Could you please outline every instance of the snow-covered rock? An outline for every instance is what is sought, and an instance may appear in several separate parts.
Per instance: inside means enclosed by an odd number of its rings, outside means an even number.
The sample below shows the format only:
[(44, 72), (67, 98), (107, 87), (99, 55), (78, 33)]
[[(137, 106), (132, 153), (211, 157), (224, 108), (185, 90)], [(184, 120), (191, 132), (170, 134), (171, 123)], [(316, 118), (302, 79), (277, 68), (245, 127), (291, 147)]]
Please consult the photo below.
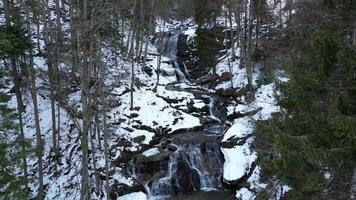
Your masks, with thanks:
[(141, 192), (134, 192), (136, 193), (131, 193), (120, 197), (119, 196), (117, 200), (147, 200), (147, 195), (145, 193)]

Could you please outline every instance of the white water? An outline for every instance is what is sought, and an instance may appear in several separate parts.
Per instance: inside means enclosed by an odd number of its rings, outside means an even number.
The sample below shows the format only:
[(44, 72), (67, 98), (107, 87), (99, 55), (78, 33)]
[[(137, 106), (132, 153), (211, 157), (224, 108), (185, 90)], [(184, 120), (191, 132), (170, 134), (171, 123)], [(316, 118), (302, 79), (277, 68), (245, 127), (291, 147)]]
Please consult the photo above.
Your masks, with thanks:
[(210, 117), (215, 120), (221, 123), (222, 122), (219, 118), (215, 116), (213, 112), (214, 104), (215, 100), (214, 102), (214, 98), (210, 97), (209, 104), (208, 103)]
[(176, 176), (177, 170), (177, 166), (179, 157), (183, 158), (184, 162), (188, 164), (190, 170), (195, 170), (199, 174), (200, 188), (194, 188), (194, 191), (216, 191), (221, 185), (221, 181), (223, 173), (221, 166), (222, 162), (219, 157), (219, 148), (217, 144), (210, 145), (206, 144), (204, 152), (203, 153), (201, 144), (186, 144), (181, 146), (180, 145), (179, 150), (171, 154), (168, 164), (167, 174), (163, 177), (157, 180), (152, 181), (146, 184), (145, 188), (147, 192), (149, 200), (159, 200), (166, 199), (174, 195), (180, 188), (179, 183), (178, 176)]
[(179, 35), (180, 34), (176, 33), (168, 32), (170, 33), (164, 35), (163, 37), (162, 44), (162, 51), (164, 55), (171, 59), (173, 67), (174, 67), (178, 80), (179, 81), (183, 83), (189, 83), (191, 82), (187, 79), (186, 74), (187, 71), (185, 65), (184, 66), (184, 70), (183, 72), (177, 60), (178, 43)]
[[(180, 189), (184, 187), (179, 185), (180, 184), (178, 179), (184, 177), (178, 177), (178, 170), (178, 160), (180, 159), (179, 165), (181, 165), (183, 161), (189, 169), (189, 173), (193, 172), (197, 175), (199, 175), (199, 180), (195, 178), (193, 182), (187, 173), (185, 178), (189, 180), (192, 184), (194, 191), (217, 191), (222, 185), (222, 177), (223, 173), (222, 169), (223, 161), (220, 156), (220, 149), (218, 143), (207, 144), (181, 144), (176, 152), (172, 152), (168, 162), (168, 168), (160, 179), (152, 180), (146, 180), (145, 189), (146, 189), (149, 200), (159, 200), (166, 199), (182, 191)], [(179, 33), (166, 33), (162, 38), (160, 50), (166, 56), (171, 59), (172, 65), (175, 70), (177, 78), (180, 83), (190, 83), (187, 77), (187, 70), (184, 62), (180, 65), (177, 59)], [(215, 99), (211, 98), (209, 104), (210, 117), (218, 121), (221, 121), (213, 114), (214, 100)], [(138, 173), (135, 177), (139, 178), (140, 174)]]
[[(216, 161), (214, 158), (216, 156), (220, 156), (213, 150), (209, 149), (208, 148), (204, 155), (201, 150), (201, 147), (196, 145), (190, 145), (186, 151), (190, 152), (189, 153), (189, 159), (191, 168), (196, 169), (199, 174), (200, 180), (200, 190), (203, 191), (214, 191), (218, 189), (216, 188), (221, 186), (221, 182), (220, 181), (222, 174), (222, 170), (219, 170), (220, 167), (216, 168)], [(208, 158), (206, 160), (206, 155), (210, 157), (210, 159)]]
[(174, 194), (174, 188), (172, 184), (172, 179), (175, 177), (173, 177), (177, 170), (177, 154), (172, 154), (169, 160), (167, 172), (166, 176), (152, 182), (150, 186), (147, 183), (145, 186), (146, 192), (147, 190), (149, 200), (154, 200), (165, 199), (169, 197), (173, 194)]

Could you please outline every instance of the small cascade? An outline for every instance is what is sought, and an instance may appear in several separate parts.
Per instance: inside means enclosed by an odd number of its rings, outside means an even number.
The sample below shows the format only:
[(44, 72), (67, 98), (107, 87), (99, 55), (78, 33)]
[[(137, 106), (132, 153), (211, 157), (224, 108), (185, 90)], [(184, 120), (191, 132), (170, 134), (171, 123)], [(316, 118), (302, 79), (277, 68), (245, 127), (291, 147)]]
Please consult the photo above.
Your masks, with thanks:
[[(139, 180), (144, 183), (147, 194), (150, 200), (162, 200), (178, 194), (196, 191), (214, 191), (219, 190), (222, 186), (222, 177), (223, 173), (222, 169), (223, 161), (220, 150), (219, 145), (215, 140), (202, 143), (189, 143), (185, 142), (178, 145), (178, 149), (174, 152), (170, 152), (169, 158), (168, 162), (157, 161), (152, 155), (152, 160), (156, 163), (150, 165), (157, 166), (153, 173), (142, 173), (147, 170), (134, 169), (133, 174), (137, 180)], [(163, 156), (166, 152), (161, 152)], [(153, 161), (145, 161), (145, 163), (151, 162)], [(149, 156), (146, 160), (150, 160)], [(143, 166), (141, 163), (139, 166)], [(196, 136), (198, 139), (199, 135)]]
[(176, 185), (174, 180), (174, 176), (177, 170), (177, 154), (172, 154), (169, 159), (167, 172), (165, 176), (157, 180), (152, 181), (145, 185), (145, 188), (147, 192), (150, 199), (152, 200), (156, 199), (158, 200), (167, 198), (174, 194), (175, 194), (175, 188), (179, 188), (179, 185)]
[(189, 83), (189, 81), (187, 77), (187, 72), (185, 64), (183, 63), (180, 64), (177, 59), (179, 33), (170, 32), (166, 32), (162, 37), (161, 42), (156, 43), (157, 46), (158, 44), (158, 48), (162, 53), (164, 55), (171, 59), (172, 65), (175, 70), (178, 81), (182, 83)]
[(214, 111), (215, 102), (214, 98), (210, 97), (209, 104), (208, 103), (210, 117), (215, 120), (219, 122), (221, 122), (221, 120), (217, 117), (215, 116)]
[(197, 146), (198, 145), (189, 145), (187, 150), (185, 151), (189, 152), (188, 157), (189, 155), (189, 161), (191, 168), (196, 170), (199, 174), (200, 184), (200, 191), (212, 191), (216, 190), (221, 187), (221, 181), (223, 173), (222, 168), (221, 169), (222, 164), (221, 159), (213, 159), (219, 157), (220, 152), (216, 150), (217, 145), (208, 143)]

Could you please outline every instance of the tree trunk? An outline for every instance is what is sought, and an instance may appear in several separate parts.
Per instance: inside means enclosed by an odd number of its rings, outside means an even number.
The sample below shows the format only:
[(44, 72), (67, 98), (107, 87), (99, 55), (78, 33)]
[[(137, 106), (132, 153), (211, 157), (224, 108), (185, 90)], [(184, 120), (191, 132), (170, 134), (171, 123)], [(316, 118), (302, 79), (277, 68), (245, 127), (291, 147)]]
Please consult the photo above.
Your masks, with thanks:
[(131, 79), (130, 94), (130, 110), (133, 110), (134, 108), (134, 94), (133, 96), (134, 88), (134, 84), (135, 76), (134, 72), (135, 74), (134, 67), (134, 60), (132, 57), (131, 62)]
[[(232, 17), (232, 6), (233, 6), (231, 2), (233, 0), (229, 0), (228, 12), (228, 16), (230, 24), (230, 34), (231, 50), (231, 61), (234, 62), (236, 57), (234, 40), (234, 36), (232, 22), (233, 24)], [(238, 23), (237, 20), (236, 23)]]
[(50, 31), (48, 26), (47, 19), (48, 17), (49, 22), (51, 21), (50, 16), (50, 11), (48, 7), (48, 0), (44, 2), (43, 8), (43, 19), (42, 17), (44, 27), (43, 30), (44, 34), (43, 32), (44, 41), (46, 48), (47, 46), (46, 51), (48, 70), (48, 75), (50, 86), (51, 109), (52, 131), (52, 148), (53, 152), (56, 152), (57, 147), (57, 143), (56, 139), (57, 137), (56, 132), (56, 128), (55, 99), (55, 73), (53, 65), (53, 61), (55, 56), (53, 56), (52, 39), (50, 35)]
[[(90, 107), (88, 103), (89, 99), (90, 92), (89, 87), (89, 73), (90, 69), (88, 69), (90, 66), (87, 59), (89, 48), (87, 44), (88, 36), (88, 29), (90, 26), (87, 18), (88, 14), (88, 9), (87, 0), (80, 1), (84, 4), (81, 11), (81, 6), (78, 7), (78, 14), (81, 20), (82, 26), (77, 29), (77, 45), (78, 55), (80, 55), (78, 65), (79, 63), (81, 86), (81, 96), (83, 119), (83, 124), (81, 136), (82, 160), (82, 167), (81, 171), (82, 175), (81, 186), (81, 191), (80, 200), (86, 200), (90, 199), (89, 183), (88, 162), (88, 135), (90, 127)], [(81, 55), (81, 50), (84, 55)]]
[(150, 12), (151, 11), (149, 20), (148, 33), (146, 36), (147, 37), (146, 39), (145, 48), (143, 62), (143, 66), (147, 65), (146, 64), (148, 51), (148, 45), (150, 41), (150, 37), (152, 29), (151, 30), (152, 25), (153, 11), (155, 0), (151, 0), (151, 8)]
[[(95, 134), (92, 128), (90, 128), (90, 140), (92, 151), (92, 157), (93, 167), (95, 178), (95, 191), (98, 196), (100, 194), (99, 179), (99, 175), (97, 170), (96, 159), (95, 160), (96, 151), (93, 139), (95, 138)], [(94, 128), (95, 130), (95, 127)]]
[(36, 134), (36, 141), (37, 145), (36, 154), (38, 158), (38, 175), (39, 180), (38, 193), (37, 198), (42, 200), (43, 196), (43, 165), (42, 160), (43, 148), (43, 144), (40, 127), (40, 123), (38, 106), (37, 99), (37, 90), (35, 80), (36, 79), (35, 70), (33, 66), (33, 64), (30, 69), (30, 74), (31, 94), (33, 103), (34, 111), (35, 124)]

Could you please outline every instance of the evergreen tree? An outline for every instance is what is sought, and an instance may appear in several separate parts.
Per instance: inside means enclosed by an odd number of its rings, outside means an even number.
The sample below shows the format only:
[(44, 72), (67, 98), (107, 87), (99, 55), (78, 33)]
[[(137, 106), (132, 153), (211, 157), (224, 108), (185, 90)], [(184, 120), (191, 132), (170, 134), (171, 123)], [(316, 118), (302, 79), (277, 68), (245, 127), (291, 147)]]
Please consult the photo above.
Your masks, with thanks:
[(281, 95), (279, 103), (283, 111), (267, 122), (257, 125), (257, 137), (259, 141), (256, 145), (259, 153), (259, 161), (268, 174), (275, 175), (293, 189), (285, 195), (287, 199), (350, 199), (350, 193), (353, 169), (355, 164), (356, 142), (356, 111), (355, 107), (356, 81), (355, 73), (356, 59), (356, 53), (355, 46), (351, 46), (345, 39), (342, 27), (322, 24), (318, 28), (314, 29), (312, 34), (307, 36), (306, 40), (296, 40), (295, 52), (286, 66), (291, 78), (287, 84), (281, 86)]
[(0, 136), (0, 198), (11, 199), (25, 199), (25, 189), (27, 184), (25, 179), (22, 177), (18, 177), (16, 170), (23, 167), (21, 162), (23, 157), (25, 156), (21, 150), (20, 151), (21, 142), (19, 139), (17, 131), (18, 125), (16, 122), (16, 110), (9, 108), (8, 104), (11, 98), (11, 96), (6, 93), (6, 88), (9, 81), (4, 69), (0, 69)]

